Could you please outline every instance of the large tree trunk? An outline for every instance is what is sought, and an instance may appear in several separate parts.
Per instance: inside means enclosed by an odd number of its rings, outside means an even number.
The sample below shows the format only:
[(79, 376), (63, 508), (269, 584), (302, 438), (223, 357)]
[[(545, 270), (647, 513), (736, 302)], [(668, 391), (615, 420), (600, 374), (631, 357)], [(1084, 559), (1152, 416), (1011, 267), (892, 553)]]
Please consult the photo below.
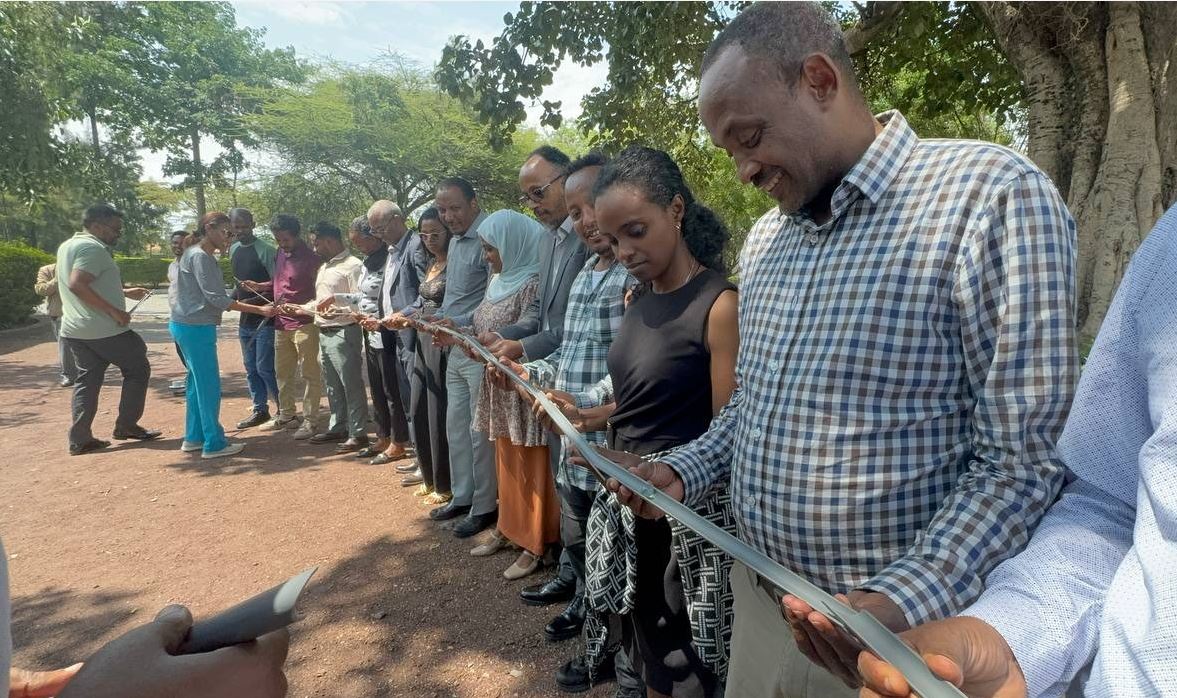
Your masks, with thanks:
[(193, 174), (194, 188), (198, 220), (203, 217), (206, 211), (206, 205), (204, 185), (204, 172), (201, 158), (200, 147), (200, 134), (198, 128), (193, 128), (191, 135)]
[(99, 136), (98, 124), (96, 116), (96, 110), (92, 107), (87, 110), (87, 114), (91, 133), (92, 146), (96, 156), (101, 157), (101, 148)]
[(996, 38), (1023, 81), (1027, 114), (1029, 156), (1053, 179), (1077, 221), (1079, 245), (1078, 286), (1078, 316), (1080, 340), (1085, 346), (1095, 337), (1131, 255), (1177, 193), (1177, 100), (1167, 67), (1177, 56), (1177, 3), (1033, 3), (979, 2), (974, 5), (992, 26)]

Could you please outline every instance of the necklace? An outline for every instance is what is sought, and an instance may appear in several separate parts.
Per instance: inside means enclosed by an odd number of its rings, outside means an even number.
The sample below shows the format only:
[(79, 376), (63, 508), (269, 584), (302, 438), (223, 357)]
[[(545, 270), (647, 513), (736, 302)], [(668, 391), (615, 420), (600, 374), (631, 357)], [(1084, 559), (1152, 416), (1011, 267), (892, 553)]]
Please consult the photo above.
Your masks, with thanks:
[(689, 269), (684, 279), (675, 290), (683, 287), (693, 279), (701, 270), (702, 265), (697, 260), (693, 260), (692, 266)]

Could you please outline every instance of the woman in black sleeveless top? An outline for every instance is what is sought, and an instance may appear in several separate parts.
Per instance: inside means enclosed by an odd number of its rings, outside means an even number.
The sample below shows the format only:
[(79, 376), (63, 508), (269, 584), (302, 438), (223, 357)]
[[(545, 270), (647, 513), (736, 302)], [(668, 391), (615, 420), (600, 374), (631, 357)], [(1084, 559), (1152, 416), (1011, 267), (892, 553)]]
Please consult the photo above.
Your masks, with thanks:
[[(724, 278), (721, 254), (728, 232), (711, 211), (695, 202), (678, 169), (666, 152), (632, 146), (605, 168), (595, 188), (595, 209), (601, 231), (613, 239), (617, 257), (643, 285), (641, 294), (632, 299), (608, 358), (616, 408), (609, 422), (609, 447), (648, 457), (686, 443), (702, 435), (734, 389), (737, 335), (735, 287)], [(609, 499), (609, 516), (599, 510), (591, 546), (608, 549), (614, 584), (597, 583), (596, 588), (625, 587), (611, 610), (628, 611), (623, 628), (624, 642), (644, 676), (649, 696), (721, 696), (726, 665), (730, 602), (726, 579), (730, 559), (705, 574), (679, 566), (704, 556), (694, 554), (704, 542), (686, 529), (673, 528), (666, 519), (639, 519)], [(723, 523), (732, 526), (730, 511), (717, 497), (712, 507)], [(614, 531), (607, 518), (619, 523)], [(704, 576), (713, 586), (705, 590)]]

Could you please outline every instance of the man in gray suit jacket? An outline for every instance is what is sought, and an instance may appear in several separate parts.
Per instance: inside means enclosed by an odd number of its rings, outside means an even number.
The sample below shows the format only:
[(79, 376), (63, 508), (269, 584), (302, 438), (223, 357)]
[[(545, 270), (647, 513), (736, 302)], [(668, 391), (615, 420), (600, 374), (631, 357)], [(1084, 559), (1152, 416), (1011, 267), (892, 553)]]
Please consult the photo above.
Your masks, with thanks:
[[(420, 281), (425, 275), (425, 255), (419, 238), (408, 230), (402, 210), (394, 203), (387, 200), (378, 200), (370, 207), (367, 216), (370, 229), (388, 244), (389, 252), (379, 302), (381, 318), (404, 312), (417, 301)], [(412, 433), (409, 428), (410, 382), (415, 349), (416, 331), (412, 329), (390, 330), (380, 327), (386, 365), (384, 386), (391, 408), (393, 444), (390, 448), (392, 458), (399, 456), (410, 443)], [(395, 382), (386, 379), (395, 375)], [(418, 483), (405, 481), (406, 486)]]
[[(530, 207), (535, 217), (547, 226), (552, 233), (542, 240), (540, 251), (540, 287), (538, 296), (516, 324), (500, 329), (497, 337), (480, 338), (499, 356), (518, 361), (538, 360), (547, 356), (561, 344), (567, 303), (573, 281), (585, 264), (588, 253), (579, 236), (574, 232), (564, 200), (564, 179), (570, 160), (564, 153), (551, 146), (542, 146), (533, 152), (522, 166), (519, 177), (520, 201)], [(572, 600), (575, 592), (575, 576), (566, 555), (561, 555), (559, 575), (549, 582), (524, 589), (522, 595), (524, 602), (531, 605), (549, 604)], [(544, 629), (548, 639), (561, 640), (576, 637), (583, 623), (583, 604), (572, 603)], [(548, 432), (548, 444), (553, 478), (561, 460), (561, 440), (554, 432)]]

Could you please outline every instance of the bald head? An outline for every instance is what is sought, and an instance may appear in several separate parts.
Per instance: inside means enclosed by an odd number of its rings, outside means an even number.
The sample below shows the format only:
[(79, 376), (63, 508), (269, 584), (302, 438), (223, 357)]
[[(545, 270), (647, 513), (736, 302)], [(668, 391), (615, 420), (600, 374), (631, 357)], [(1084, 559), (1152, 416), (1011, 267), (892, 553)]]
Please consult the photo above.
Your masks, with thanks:
[(399, 206), (390, 200), (378, 200), (371, 205), (367, 213), (367, 221), (372, 233), (391, 245), (398, 244), (407, 232), (403, 213)]

